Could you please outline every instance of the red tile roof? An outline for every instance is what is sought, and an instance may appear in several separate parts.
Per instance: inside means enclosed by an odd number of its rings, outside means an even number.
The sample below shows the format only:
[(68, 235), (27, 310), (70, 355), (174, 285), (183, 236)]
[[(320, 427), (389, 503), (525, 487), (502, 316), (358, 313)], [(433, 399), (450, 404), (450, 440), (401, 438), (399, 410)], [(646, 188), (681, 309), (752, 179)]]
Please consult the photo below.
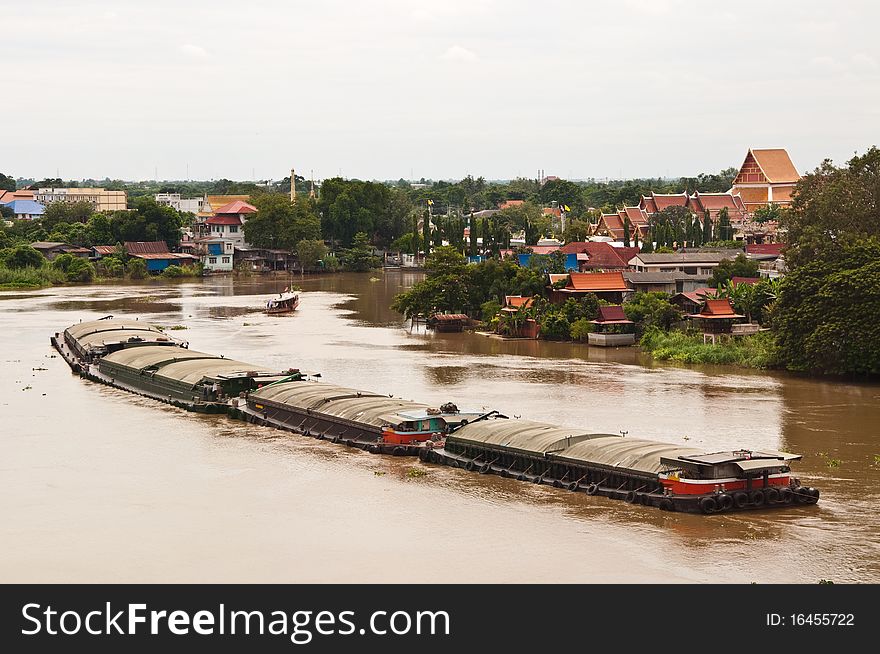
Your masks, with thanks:
[(257, 211), (256, 207), (246, 202), (240, 200), (236, 200), (226, 204), (213, 212), (216, 214), (247, 214), (256, 213)]
[(551, 254), (556, 251), (560, 250), (560, 246), (554, 245), (549, 245), (541, 246), (536, 245), (532, 246), (527, 246), (532, 250), (534, 254), (547, 255)]
[(226, 225), (241, 225), (242, 223), (241, 218), (236, 214), (225, 214), (223, 215), (219, 214), (209, 218), (205, 221), (207, 224)]
[(620, 292), (630, 290), (625, 281), (622, 272), (618, 271), (614, 272), (588, 273), (581, 273), (571, 272), (569, 275), (569, 283), (565, 290), (574, 291), (599, 292)]
[(517, 310), (520, 308), (527, 308), (531, 306), (533, 302), (533, 297), (515, 296), (505, 296), (505, 305), (504, 309), (511, 310)]
[(736, 314), (730, 302), (729, 298), (720, 298), (718, 299), (706, 299), (703, 308), (699, 314), (693, 314), (693, 317), (698, 317), (706, 319), (718, 319), (739, 318), (744, 316)]
[(510, 207), (518, 206), (523, 204), (525, 200), (505, 200), (498, 204), (498, 209), (504, 209)]
[(756, 284), (760, 281), (760, 278), (743, 277), (737, 276), (733, 276), (731, 279), (731, 285), (736, 286), (739, 284), (743, 284), (752, 285)]
[(746, 253), (751, 254), (761, 254), (780, 255), (784, 244), (780, 243), (768, 243), (766, 244), (747, 244), (745, 247)]
[(646, 224), (648, 221), (647, 213), (641, 208), (637, 206), (633, 207), (627, 207), (625, 206), (623, 210), (629, 218), (631, 223), (639, 225)]
[(800, 176), (785, 149), (779, 148), (777, 149), (750, 149), (749, 151), (769, 182), (774, 183), (795, 182), (799, 180)]
[(608, 306), (600, 306), (598, 310), (599, 314), (596, 319), (590, 322), (597, 323), (628, 324), (632, 324), (632, 321), (628, 320), (621, 305), (612, 305)]
[(659, 211), (672, 206), (686, 206), (688, 199), (687, 193), (675, 194), (657, 194), (652, 192), (652, 198), (657, 209)]

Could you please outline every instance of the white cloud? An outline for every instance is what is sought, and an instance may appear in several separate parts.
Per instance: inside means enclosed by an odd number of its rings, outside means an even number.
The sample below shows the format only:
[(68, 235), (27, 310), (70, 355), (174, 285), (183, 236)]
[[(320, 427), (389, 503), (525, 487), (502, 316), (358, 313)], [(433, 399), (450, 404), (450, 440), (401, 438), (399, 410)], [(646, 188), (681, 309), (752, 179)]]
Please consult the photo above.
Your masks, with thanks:
[(453, 45), (442, 54), (440, 58), (449, 61), (466, 61), (470, 62), (478, 59), (477, 55), (473, 52), (465, 48), (458, 45)]
[(179, 46), (179, 51), (186, 55), (194, 58), (203, 59), (208, 57), (208, 52), (200, 46), (187, 43)]
[(864, 53), (858, 53), (852, 57), (852, 62), (855, 67), (865, 69), (877, 69), (877, 62), (875, 58)]

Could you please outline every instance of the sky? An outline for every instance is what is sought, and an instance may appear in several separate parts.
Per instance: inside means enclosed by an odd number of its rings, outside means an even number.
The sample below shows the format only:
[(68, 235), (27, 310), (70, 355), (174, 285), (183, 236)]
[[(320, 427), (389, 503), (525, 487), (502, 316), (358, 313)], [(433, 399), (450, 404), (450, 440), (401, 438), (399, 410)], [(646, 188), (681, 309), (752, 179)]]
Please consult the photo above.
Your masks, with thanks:
[(281, 179), (293, 167), (303, 176), (373, 179), (459, 179), (469, 174), (498, 180), (544, 173), (571, 179), (696, 175), (742, 164), (748, 148), (785, 147), (802, 173), (828, 158), (840, 163), (880, 141), (880, 41), (876, 37), (880, 6), (875, 2), (628, 0), (598, 2), (535, 0), (240, 1), (212, 0), (166, 2), (0, 0), (0, 171), (18, 177), (157, 179)]

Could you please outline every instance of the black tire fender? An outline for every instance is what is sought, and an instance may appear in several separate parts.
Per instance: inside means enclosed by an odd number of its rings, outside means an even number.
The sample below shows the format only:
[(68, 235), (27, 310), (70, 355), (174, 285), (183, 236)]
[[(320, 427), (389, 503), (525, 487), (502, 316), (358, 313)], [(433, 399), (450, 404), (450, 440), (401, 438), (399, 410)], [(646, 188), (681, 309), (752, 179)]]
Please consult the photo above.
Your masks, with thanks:
[(714, 497), (707, 496), (700, 499), (699, 504), (700, 510), (705, 514), (709, 514), (715, 512), (718, 508), (718, 504)]

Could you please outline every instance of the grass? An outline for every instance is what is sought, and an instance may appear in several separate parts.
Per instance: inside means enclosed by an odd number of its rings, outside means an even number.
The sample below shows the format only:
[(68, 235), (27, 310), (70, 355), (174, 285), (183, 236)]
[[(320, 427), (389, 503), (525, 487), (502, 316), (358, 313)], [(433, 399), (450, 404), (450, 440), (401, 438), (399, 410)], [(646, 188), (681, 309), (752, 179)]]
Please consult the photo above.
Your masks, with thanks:
[(65, 274), (61, 271), (45, 266), (39, 268), (29, 267), (13, 269), (0, 265), (0, 288), (7, 289), (38, 288), (65, 283)]
[(770, 332), (762, 332), (753, 335), (730, 338), (716, 344), (703, 343), (702, 335), (678, 331), (664, 332), (656, 328), (651, 328), (645, 332), (640, 341), (641, 348), (657, 359), (700, 364), (731, 365), (743, 367), (764, 369), (775, 367), (777, 362), (775, 339)]

